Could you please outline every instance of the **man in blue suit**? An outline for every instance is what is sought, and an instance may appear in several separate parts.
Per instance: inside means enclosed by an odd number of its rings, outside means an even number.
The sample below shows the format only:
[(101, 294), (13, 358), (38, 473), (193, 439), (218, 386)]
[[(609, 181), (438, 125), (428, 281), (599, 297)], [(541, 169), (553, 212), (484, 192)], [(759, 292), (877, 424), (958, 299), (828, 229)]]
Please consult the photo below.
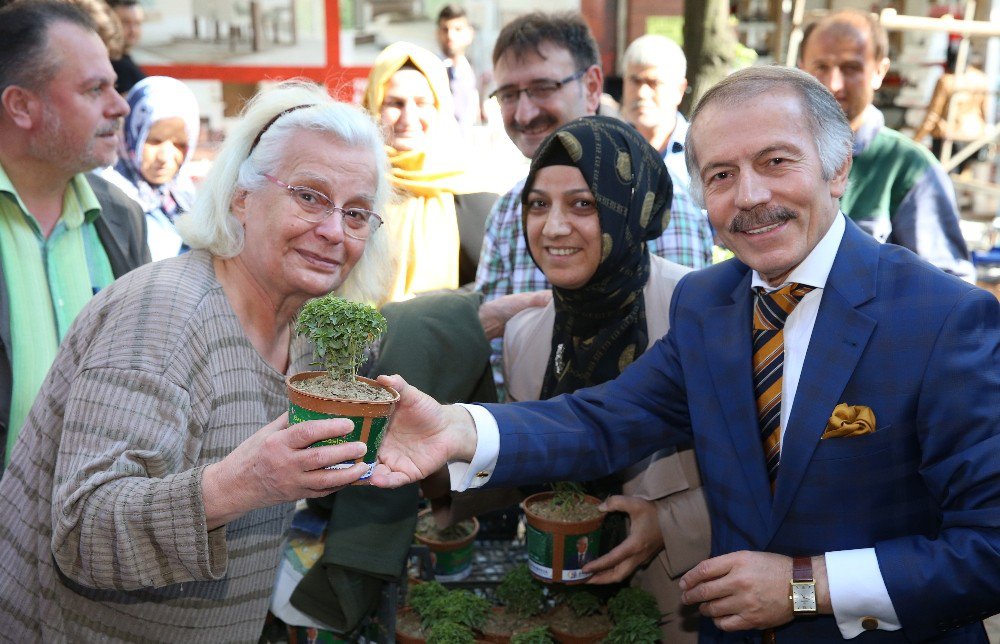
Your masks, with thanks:
[[(543, 402), (481, 407), (440, 406), (395, 377), (384, 379), (403, 391), (392, 427), (382, 447), (375, 484), (390, 486), (421, 478), (447, 461), (455, 488), (601, 476), (665, 446), (693, 440), (712, 517), (712, 555), (684, 576), (685, 601), (701, 608), (703, 642), (832, 642), (855, 638), (860, 642), (987, 642), (980, 619), (1000, 611), (1000, 303), (991, 295), (937, 269), (903, 248), (876, 243), (838, 210), (851, 164), (852, 132), (834, 97), (809, 75), (789, 68), (761, 67), (738, 71), (707, 92), (692, 116), (687, 149), (693, 189), (702, 199), (720, 239), (738, 258), (690, 274), (682, 280), (672, 298), (670, 331), (613, 382)], [(754, 328), (767, 329), (775, 306), (787, 313), (777, 351)], [(765, 385), (768, 366), (778, 374), (777, 384)], [(762, 431), (772, 421), (777, 433)]]

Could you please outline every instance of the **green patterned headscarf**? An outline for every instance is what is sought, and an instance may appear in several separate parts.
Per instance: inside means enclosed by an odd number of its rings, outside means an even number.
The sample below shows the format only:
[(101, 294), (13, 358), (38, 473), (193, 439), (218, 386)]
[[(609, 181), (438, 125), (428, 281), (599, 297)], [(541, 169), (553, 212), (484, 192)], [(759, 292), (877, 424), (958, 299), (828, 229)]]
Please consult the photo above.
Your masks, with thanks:
[(643, 352), (648, 343), (648, 335), (643, 290), (650, 275), (650, 259), (645, 242), (659, 237), (669, 222), (669, 210), (672, 198), (672, 184), (662, 158), (633, 127), (619, 120), (602, 116), (589, 116), (572, 121), (551, 134), (540, 145), (533, 159), (522, 195), (522, 217), (527, 242), (526, 217), (529, 195), (539, 169), (554, 165), (570, 165), (580, 170), (596, 200), (602, 236), (602, 258), (595, 273), (585, 285), (577, 289), (553, 288), (555, 318), (550, 356), (540, 395), (542, 399), (601, 383), (614, 378)]

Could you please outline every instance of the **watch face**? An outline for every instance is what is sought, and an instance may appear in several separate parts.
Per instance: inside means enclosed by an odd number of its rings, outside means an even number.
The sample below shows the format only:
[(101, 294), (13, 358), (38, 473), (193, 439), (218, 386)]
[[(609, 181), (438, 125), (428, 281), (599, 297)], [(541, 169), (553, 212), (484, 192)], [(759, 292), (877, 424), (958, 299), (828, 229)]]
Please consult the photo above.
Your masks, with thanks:
[(792, 594), (793, 611), (812, 611), (816, 610), (815, 586), (811, 583), (793, 583), (791, 588)]

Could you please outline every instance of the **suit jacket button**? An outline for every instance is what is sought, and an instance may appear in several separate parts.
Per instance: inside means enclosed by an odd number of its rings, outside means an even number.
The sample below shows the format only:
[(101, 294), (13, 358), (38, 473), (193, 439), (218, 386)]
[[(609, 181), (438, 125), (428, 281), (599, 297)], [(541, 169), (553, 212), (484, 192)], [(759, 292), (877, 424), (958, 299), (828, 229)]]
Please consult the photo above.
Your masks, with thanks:
[(862, 628), (867, 631), (876, 630), (879, 625), (878, 621), (875, 617), (867, 616), (861, 619), (861, 624)]

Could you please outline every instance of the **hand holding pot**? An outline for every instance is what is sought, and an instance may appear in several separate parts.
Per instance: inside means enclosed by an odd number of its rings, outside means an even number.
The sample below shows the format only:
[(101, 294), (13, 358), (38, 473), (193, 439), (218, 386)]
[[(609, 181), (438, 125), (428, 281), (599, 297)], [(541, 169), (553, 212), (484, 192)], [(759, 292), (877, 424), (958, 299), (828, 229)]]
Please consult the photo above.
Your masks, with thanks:
[(365, 443), (354, 442), (310, 448), (317, 441), (346, 435), (354, 428), (351, 422), (343, 419), (315, 420), (297, 424), (294, 431), (284, 431), (288, 426), (287, 412), (258, 431), (228, 454), (224, 459), (205, 468), (202, 479), (202, 489), (207, 525), (210, 530), (232, 521), (252, 510), (305, 498), (324, 496), (354, 482), (367, 471), (365, 464), (357, 464), (347, 469), (324, 469), (328, 466), (357, 458), (365, 454)]
[(626, 512), (629, 516), (628, 537), (608, 553), (584, 566), (583, 571), (592, 575), (586, 582), (592, 584), (604, 584), (622, 581), (626, 578), (637, 568), (647, 562), (664, 547), (655, 505), (650, 501), (633, 496), (614, 495), (609, 497), (601, 504), (600, 509), (607, 512)]
[(379, 450), (379, 464), (369, 480), (374, 486), (392, 488), (422, 480), (450, 462), (459, 461), (470, 462), (475, 452), (477, 441), (476, 428), (471, 416), (465, 409), (454, 405), (442, 405), (416, 388), (408, 385), (401, 376), (379, 376), (378, 382), (396, 390), (401, 395), (388, 429)]

